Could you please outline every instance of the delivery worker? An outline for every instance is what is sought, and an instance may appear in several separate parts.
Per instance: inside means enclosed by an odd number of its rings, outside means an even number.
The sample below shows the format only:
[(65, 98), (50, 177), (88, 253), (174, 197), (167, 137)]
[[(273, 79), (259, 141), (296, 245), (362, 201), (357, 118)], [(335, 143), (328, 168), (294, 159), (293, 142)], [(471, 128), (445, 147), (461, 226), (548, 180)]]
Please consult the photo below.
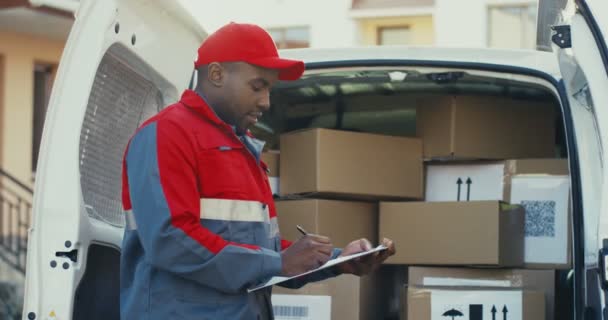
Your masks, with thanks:
[[(273, 319), (270, 292), (268, 288), (250, 293), (246, 290), (275, 276), (295, 275), (315, 268), (335, 257), (371, 249), (369, 241), (362, 239), (354, 241), (342, 250), (333, 248), (329, 237), (308, 234), (292, 243), (280, 239), (275, 208), (265, 169), (260, 156), (264, 143), (254, 138), (248, 130), (270, 107), (269, 95), (271, 87), (279, 80), (297, 80), (304, 71), (304, 62), (280, 58), (270, 34), (255, 25), (230, 23), (208, 37), (200, 46), (195, 64), (198, 74), (197, 89), (184, 91), (179, 102), (169, 106), (143, 124), (129, 142), (123, 161), (123, 205), (127, 220), (121, 255), (121, 320), (146, 319)], [(366, 259), (360, 260), (291, 284), (296, 286), (345, 273), (367, 274), (395, 251), (392, 242), (385, 240), (389, 250)]]

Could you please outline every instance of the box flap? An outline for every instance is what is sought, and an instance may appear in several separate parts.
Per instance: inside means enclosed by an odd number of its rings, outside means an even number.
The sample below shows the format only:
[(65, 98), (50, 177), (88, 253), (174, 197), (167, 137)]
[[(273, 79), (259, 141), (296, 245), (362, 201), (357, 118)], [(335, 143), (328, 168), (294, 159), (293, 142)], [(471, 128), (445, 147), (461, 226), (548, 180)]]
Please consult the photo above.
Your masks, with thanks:
[(528, 174), (538, 174), (561, 175), (569, 175), (568, 160), (566, 159), (515, 159), (505, 161), (506, 166), (505, 169), (505, 175)]

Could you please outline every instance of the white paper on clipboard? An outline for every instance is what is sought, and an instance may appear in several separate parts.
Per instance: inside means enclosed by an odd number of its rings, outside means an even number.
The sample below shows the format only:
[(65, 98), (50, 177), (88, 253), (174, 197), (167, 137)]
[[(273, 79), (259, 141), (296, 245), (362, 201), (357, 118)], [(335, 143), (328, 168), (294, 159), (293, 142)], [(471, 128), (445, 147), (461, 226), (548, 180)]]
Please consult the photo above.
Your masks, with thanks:
[(351, 260), (385, 250), (388, 248), (384, 245), (380, 245), (375, 248), (368, 251), (358, 253), (351, 255), (338, 258), (330, 260), (326, 263), (318, 268), (309, 271), (290, 277), (285, 277), (279, 276), (273, 277), (268, 281), (260, 285), (247, 290), (251, 292), (280, 283), (307, 275), (317, 272)]

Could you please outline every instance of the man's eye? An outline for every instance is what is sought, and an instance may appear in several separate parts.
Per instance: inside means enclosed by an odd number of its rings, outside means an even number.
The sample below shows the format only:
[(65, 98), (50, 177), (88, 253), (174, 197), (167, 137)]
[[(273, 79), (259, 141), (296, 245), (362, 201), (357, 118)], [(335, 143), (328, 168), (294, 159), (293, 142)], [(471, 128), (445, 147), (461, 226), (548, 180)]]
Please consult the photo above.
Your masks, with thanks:
[(262, 87), (260, 86), (253, 85), (251, 86), (253, 91), (258, 92), (262, 90)]

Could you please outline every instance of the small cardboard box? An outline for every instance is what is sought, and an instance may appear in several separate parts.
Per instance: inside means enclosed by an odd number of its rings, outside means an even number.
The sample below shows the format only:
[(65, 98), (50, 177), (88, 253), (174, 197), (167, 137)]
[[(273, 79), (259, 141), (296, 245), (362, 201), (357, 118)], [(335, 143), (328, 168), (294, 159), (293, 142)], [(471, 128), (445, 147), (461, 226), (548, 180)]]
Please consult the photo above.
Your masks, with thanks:
[(546, 319), (554, 320), (555, 282), (555, 270), (496, 269), (445, 268), (431, 267), (408, 267), (409, 286), (416, 287), (463, 287), (480, 288), (484, 287), (495, 288), (516, 288), (543, 292), (546, 304), (545, 309)]
[[(304, 200), (295, 200), (277, 201), (276, 205), (278, 217), (279, 227), (282, 238), (293, 241), (301, 236), (295, 225), (300, 225), (308, 232), (328, 236), (335, 247), (343, 247), (352, 241), (361, 238), (366, 238), (373, 242), (377, 239), (378, 213), (378, 207), (376, 203), (330, 200), (308, 199)], [(346, 222), (349, 227), (344, 227)]]
[(526, 174), (569, 175), (567, 159), (520, 159), (518, 160), (492, 161), (462, 162), (434, 162), (425, 164), (425, 201), (475, 201), (498, 200), (510, 202), (511, 178), (516, 175)]
[(395, 255), (386, 260), (388, 264), (451, 265), (479, 265), (516, 267), (523, 265), (524, 243), (524, 209), (520, 206), (507, 204), (496, 201), (471, 202), (380, 202), (379, 236), (390, 238), (398, 244), (398, 249)]
[(428, 320), (461, 319), (473, 320), (502, 319), (539, 320), (546, 319), (544, 295), (542, 292), (526, 290), (510, 289), (494, 289), (486, 288), (482, 289), (462, 288), (426, 288), (408, 287), (407, 292), (407, 318), (402, 316), (402, 320)]
[(423, 193), (422, 182), (423, 178), (422, 151), (422, 143), (420, 139), (322, 129), (312, 129), (282, 134), (281, 139), (280, 189), (282, 195), (312, 195), (342, 199), (388, 200), (407, 199), (422, 199)]
[[(319, 318), (308, 318), (304, 317), (298, 318), (283, 318), (275, 316), (277, 320), (282, 319), (302, 319), (309, 320), (327, 319), (340, 320), (344, 319), (361, 320), (376, 319), (378, 312), (376, 294), (377, 290), (375, 276), (358, 277), (351, 275), (342, 275), (322, 282), (308, 284), (300, 289), (290, 289), (279, 287), (273, 288), (273, 307), (276, 312), (280, 307), (288, 313), (292, 307), (309, 307), (308, 314), (319, 314)], [(288, 305), (275, 303), (275, 295), (288, 296), (292, 302)], [(314, 302), (317, 301), (327, 301), (330, 300), (330, 316), (326, 310), (326, 302)], [(286, 301), (285, 297), (280, 297), (281, 301)]]
[(502, 159), (525, 158), (549, 158), (555, 155), (555, 108), (552, 104), (544, 102), (532, 102), (492, 96), (463, 96), (446, 96), (438, 98), (429, 98), (425, 105), (417, 108), (417, 136), (424, 141), (424, 159)]
[(272, 151), (263, 152), (261, 156), (261, 160), (267, 165), (269, 181), (273, 195), (278, 195), (280, 190), (279, 184), (280, 152), (272, 150)]

